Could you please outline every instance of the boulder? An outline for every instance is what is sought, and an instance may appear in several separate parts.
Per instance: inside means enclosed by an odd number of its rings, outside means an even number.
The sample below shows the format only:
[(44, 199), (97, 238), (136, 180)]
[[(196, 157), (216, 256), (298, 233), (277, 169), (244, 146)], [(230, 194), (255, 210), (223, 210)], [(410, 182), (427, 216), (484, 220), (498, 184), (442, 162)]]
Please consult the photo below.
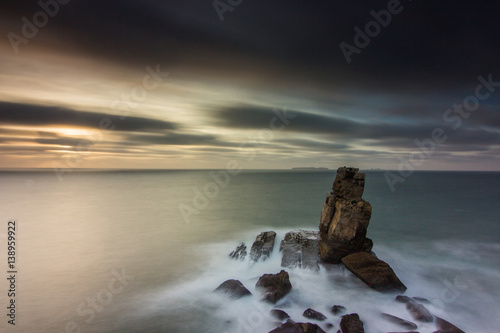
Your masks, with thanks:
[(300, 268), (306, 268), (314, 270), (319, 270), (319, 264), (320, 260), (319, 253), (319, 232), (315, 231), (298, 230), (296, 231), (291, 231), (286, 234), (281, 244), (282, 256), (281, 266), (291, 268), (299, 267)]
[(430, 312), (421, 304), (415, 301), (411, 301), (407, 303), (406, 302), (406, 307), (414, 319), (419, 321), (426, 322), (432, 322), (434, 319)]
[(291, 318), (290, 317), (285, 311), (278, 309), (273, 309), (269, 311), (271, 315), (272, 316), (277, 319), (281, 321)]
[(389, 292), (398, 291), (403, 292), (408, 288), (401, 282), (392, 269), (388, 264), (373, 255), (366, 252), (359, 252), (350, 255), (342, 259), (343, 264), (355, 275), (368, 285), (370, 287), (381, 292)]
[(338, 305), (334, 305), (330, 310), (331, 313), (335, 315), (345, 312), (346, 308), (342, 306)]
[(435, 317), (435, 322), (436, 326), (439, 330), (439, 332), (446, 333), (465, 333), (465, 332), (454, 325), (443, 319), (438, 317)]
[(289, 278), (289, 275), (286, 271), (282, 270), (276, 274), (265, 274), (259, 278), (256, 284), (256, 288), (262, 291), (264, 300), (274, 303), (283, 298), (286, 294), (290, 292), (292, 288)]
[(366, 240), (366, 235), (372, 209), (371, 205), (361, 198), (364, 190), (365, 174), (359, 173), (359, 169), (342, 167), (337, 170), (337, 174), (332, 189), (334, 191), (328, 194), (322, 209), (320, 221), (320, 238), (319, 247), (321, 259), (326, 262), (331, 263), (339, 263), (342, 258), (350, 254), (362, 251), (371, 251), (372, 242)]
[(246, 245), (244, 243), (240, 243), (236, 248), (236, 249), (229, 254), (229, 258), (230, 257), (237, 260), (238, 259), (243, 261), (245, 258), (247, 254), (246, 248), (247, 249)]
[(310, 323), (295, 323), (289, 320), (286, 323), (271, 331), (268, 333), (327, 333), (322, 329), (318, 326), (318, 325)]
[(269, 257), (273, 249), (275, 241), (276, 235), (275, 231), (266, 231), (259, 234), (253, 244), (250, 251), (250, 262), (256, 262), (260, 259), (265, 260)]
[(409, 329), (417, 329), (418, 327), (417, 325), (409, 321), (407, 321), (398, 317), (385, 313), (383, 313), (382, 312), (381, 317), (390, 322), (402, 327)]
[(310, 308), (308, 308), (308, 309), (304, 311), (303, 316), (309, 319), (314, 319), (319, 321), (323, 321), (327, 319), (328, 318), (321, 313)]
[(358, 314), (354, 313), (352, 314), (342, 316), (341, 323), (340, 321), (340, 326), (342, 333), (364, 333), (364, 330), (363, 323), (360, 319)]
[(214, 292), (223, 294), (233, 299), (238, 299), (245, 296), (250, 295), (252, 295), (250, 291), (246, 288), (244, 286), (240, 281), (231, 279), (224, 282), (215, 289)]

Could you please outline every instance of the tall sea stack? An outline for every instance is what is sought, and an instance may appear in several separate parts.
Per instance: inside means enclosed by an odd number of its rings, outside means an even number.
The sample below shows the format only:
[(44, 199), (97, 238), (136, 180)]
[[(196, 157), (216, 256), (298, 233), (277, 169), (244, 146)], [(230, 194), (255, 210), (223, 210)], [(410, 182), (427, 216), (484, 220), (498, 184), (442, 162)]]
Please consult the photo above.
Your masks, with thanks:
[(366, 237), (367, 229), (371, 215), (372, 207), (368, 202), (362, 199), (365, 181), (365, 174), (359, 172), (358, 168), (342, 167), (337, 170), (337, 174), (332, 189), (334, 190), (328, 194), (321, 213), (321, 218), (319, 227), (320, 231), (320, 238), (319, 247), (321, 259), (325, 262), (332, 263), (339, 263), (342, 258), (350, 254), (362, 251), (371, 251), (372, 241)]

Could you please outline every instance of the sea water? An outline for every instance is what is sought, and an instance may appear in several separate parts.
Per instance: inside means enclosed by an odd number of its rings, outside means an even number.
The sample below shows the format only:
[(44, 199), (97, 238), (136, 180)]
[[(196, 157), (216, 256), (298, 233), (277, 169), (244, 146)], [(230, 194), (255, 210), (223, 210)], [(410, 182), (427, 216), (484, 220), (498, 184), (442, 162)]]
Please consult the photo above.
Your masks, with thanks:
[[(215, 182), (216, 171), (142, 171), (68, 172), (61, 180), (52, 172), (0, 172), (0, 237), (2, 276), (6, 274), (6, 238), (8, 220), (16, 220), (17, 259), (16, 312), (15, 327), (7, 323), (8, 281), (3, 277), (0, 283), (1, 332), (268, 332), (278, 324), (268, 313), (273, 306), (260, 301), (254, 284), (262, 274), (280, 272), (279, 242), (287, 231), (298, 229), (318, 230), (321, 207), (335, 177), (335, 171), (244, 171)], [(500, 174), (465, 172), (416, 172), (391, 191), (382, 172), (367, 171), (364, 198), (374, 207), (367, 235), (373, 239), (375, 254), (389, 264), (407, 287), (406, 295), (424, 297), (429, 300), (428, 309), (467, 332), (497, 332), (500, 325), (500, 293), (498, 286), (500, 279)], [(386, 312), (414, 322), (403, 304), (394, 301), (394, 295), (381, 294), (370, 289), (341, 266), (328, 268), (322, 267), (319, 272), (287, 268), (293, 288), (290, 294), (274, 306), (284, 310), (296, 321), (334, 324), (333, 333), (339, 328), (340, 317), (328, 312), (332, 305), (343, 305), (348, 313), (358, 313), (368, 333), (402, 331), (398, 327), (380, 318), (380, 313)], [(247, 261), (232, 261), (227, 255), (242, 241), (250, 248), (256, 234), (268, 230), (277, 231), (277, 241), (270, 259), (252, 265)], [(254, 295), (231, 301), (211, 291), (227, 279), (239, 279)], [(321, 312), (329, 318), (324, 323), (306, 319), (301, 314), (309, 307)], [(417, 322), (420, 333), (429, 333), (436, 330), (434, 325)], [(200, 199), (200, 193), (206, 193), (205, 200)]]

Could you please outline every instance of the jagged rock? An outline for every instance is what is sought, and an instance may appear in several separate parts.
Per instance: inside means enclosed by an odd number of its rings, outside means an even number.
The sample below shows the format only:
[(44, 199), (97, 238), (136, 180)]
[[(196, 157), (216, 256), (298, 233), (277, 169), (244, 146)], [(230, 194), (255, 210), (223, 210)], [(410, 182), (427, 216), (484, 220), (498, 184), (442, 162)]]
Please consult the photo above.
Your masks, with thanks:
[(246, 245), (243, 243), (241, 243), (236, 247), (237, 248), (228, 255), (233, 259), (237, 259), (244, 260), (247, 254), (246, 248), (247, 249)]
[(365, 238), (365, 239), (362, 246), (361, 251), (365, 252), (372, 253), (373, 244), (373, 240), (369, 238)]
[(250, 251), (250, 262), (256, 262), (260, 259), (265, 260), (269, 257), (273, 249), (275, 241), (276, 233), (273, 231), (266, 231), (259, 234), (253, 244)]
[(292, 287), (290, 282), (288, 273), (282, 269), (279, 274), (265, 274), (259, 278), (256, 284), (256, 288), (262, 290), (263, 294), (263, 299), (272, 303), (276, 303), (278, 300), (282, 299), (285, 295), (291, 291)]
[(342, 316), (341, 323), (340, 321), (340, 326), (342, 333), (364, 333), (364, 330), (363, 323), (360, 319), (358, 314), (354, 313), (352, 314)]
[(281, 321), (291, 318), (290, 317), (285, 311), (278, 309), (272, 309), (271, 311), (270, 309), (270, 314), (275, 318), (280, 320)]
[(240, 281), (231, 279), (224, 282), (213, 291), (219, 293), (226, 295), (231, 298), (236, 299), (249, 295), (252, 295), (250, 291), (246, 288), (244, 286)]
[(410, 329), (417, 329), (418, 327), (417, 325), (409, 321), (407, 321), (398, 317), (386, 313), (382, 313), (381, 316), (381, 317), (390, 322), (405, 328)]
[(359, 252), (343, 258), (342, 261), (347, 268), (349, 270), (369, 286), (374, 289), (381, 292), (404, 291), (408, 288), (401, 282), (392, 269), (388, 264), (373, 255), (366, 252)]
[(309, 319), (314, 319), (319, 321), (323, 321), (327, 319), (328, 318), (321, 313), (310, 308), (308, 308), (308, 309), (304, 311), (303, 316)]
[(406, 307), (414, 319), (419, 321), (426, 322), (432, 322), (434, 319), (430, 312), (421, 304), (415, 301), (411, 301), (407, 303), (406, 302)]
[(359, 173), (359, 169), (342, 167), (337, 170), (337, 174), (333, 186), (333, 192), (328, 194), (322, 209), (319, 230), (320, 228), (320, 238), (319, 247), (321, 259), (326, 262), (333, 263), (339, 263), (342, 258), (350, 254), (362, 251), (371, 250), (369, 241), (366, 241), (366, 235), (367, 229), (371, 215), (372, 208), (370, 204), (361, 198), (364, 188), (365, 178), (365, 174)]
[(439, 332), (446, 333), (466, 333), (454, 325), (443, 319), (438, 317), (435, 317), (435, 322), (436, 326), (439, 330)]
[(315, 270), (319, 270), (319, 264), (320, 260), (319, 253), (319, 232), (313, 231), (299, 230), (297, 231), (291, 231), (286, 234), (281, 244), (282, 256), (281, 266), (293, 268), (298, 267), (303, 268), (307, 268)]
[(310, 323), (295, 323), (289, 320), (286, 323), (271, 331), (268, 333), (327, 333), (322, 329), (318, 326), (318, 325)]
[(335, 315), (345, 312), (346, 308), (342, 306), (338, 305), (334, 305), (330, 310), (331, 313)]
[(414, 300), (421, 303), (431, 304), (431, 303), (428, 299), (420, 297), (413, 297)]

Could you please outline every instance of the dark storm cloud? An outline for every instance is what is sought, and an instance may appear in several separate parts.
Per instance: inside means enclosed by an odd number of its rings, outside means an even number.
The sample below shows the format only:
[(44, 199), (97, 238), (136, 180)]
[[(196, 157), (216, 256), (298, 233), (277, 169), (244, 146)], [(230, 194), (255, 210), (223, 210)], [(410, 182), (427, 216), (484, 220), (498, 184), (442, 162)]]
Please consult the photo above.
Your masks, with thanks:
[(98, 113), (79, 111), (55, 107), (50, 107), (35, 105), (0, 102), (0, 122), (4, 124), (11, 124), (31, 126), (59, 125), (85, 127), (97, 129), (101, 128), (106, 129), (110, 129), (113, 125), (116, 131), (123, 131), (173, 130), (177, 128), (176, 124), (171, 122), (146, 118), (136, 117), (122, 117), (104, 113)]
[[(229, 72), (244, 58), (253, 60), (249, 67), (241, 71), (264, 73), (266, 63), (281, 64), (283, 80), (292, 79), (301, 82), (297, 72), (310, 73), (309, 82), (325, 84), (340, 79), (342, 85), (360, 88), (365, 87), (385, 91), (407, 88), (431, 90), (446, 87), (455, 87), (474, 78), (480, 74), (497, 73), (500, 53), (500, 21), (496, 18), (500, 8), (499, 2), (449, 1), (401, 1), (402, 12), (391, 17), (391, 22), (358, 54), (354, 54), (351, 66), (347, 63), (339, 46), (341, 42), (353, 44), (355, 25), (363, 29), (365, 24), (374, 19), (369, 12), (386, 9), (388, 1), (255, 1), (245, 1), (230, 12), (226, 12), (224, 22), (220, 21), (211, 1), (194, 0), (146, 1), (117, 1), (89, 0), (71, 2), (59, 8), (59, 12), (42, 32), (53, 34), (62, 43), (51, 45), (61, 51), (74, 51), (85, 52), (97, 58), (105, 57), (114, 62), (122, 62), (142, 67), (153, 62), (161, 62), (170, 67), (188, 63), (199, 68), (212, 68), (218, 66), (218, 71)], [(30, 17), (40, 8), (35, 1), (28, 4), (22, 1), (8, 0), (0, 4), (3, 19), (2, 30), (20, 32), (22, 16)]]
[(166, 133), (162, 135), (135, 134), (126, 136), (126, 140), (135, 144), (156, 145), (212, 145), (223, 144), (220, 142), (218, 142), (216, 137), (212, 135), (191, 134), (175, 133)]

